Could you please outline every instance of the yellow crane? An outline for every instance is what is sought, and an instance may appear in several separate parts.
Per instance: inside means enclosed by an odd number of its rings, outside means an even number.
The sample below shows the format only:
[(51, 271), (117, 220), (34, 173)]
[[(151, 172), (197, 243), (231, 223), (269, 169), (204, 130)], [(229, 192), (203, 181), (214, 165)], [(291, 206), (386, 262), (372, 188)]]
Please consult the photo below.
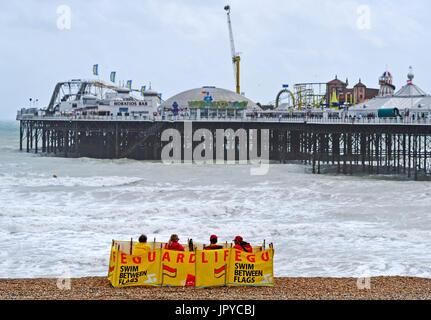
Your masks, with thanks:
[(230, 7), (231, 6), (227, 5), (223, 8), (227, 13), (227, 19), (229, 32), (231, 49), (232, 61), (234, 69), (234, 73), (236, 89), (236, 93), (240, 95), (240, 59), (239, 52), (238, 54), (235, 50), (233, 35), (231, 22), (230, 15)]

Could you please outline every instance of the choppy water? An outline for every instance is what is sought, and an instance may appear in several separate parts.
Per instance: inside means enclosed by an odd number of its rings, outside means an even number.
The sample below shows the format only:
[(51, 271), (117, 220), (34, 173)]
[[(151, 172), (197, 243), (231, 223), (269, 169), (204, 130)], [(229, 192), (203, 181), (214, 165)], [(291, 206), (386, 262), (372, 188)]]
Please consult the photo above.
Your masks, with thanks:
[(151, 240), (166, 241), (171, 233), (178, 233), (182, 241), (192, 237), (195, 242), (207, 242), (210, 234), (217, 233), (221, 242), (230, 241), (239, 234), (252, 243), (273, 242), (275, 247), (275, 276), (306, 276), (353, 277), (362, 275), (365, 269), (371, 275), (399, 275), (431, 278), (431, 182), (417, 182), (378, 177), (357, 177), (330, 175), (311, 175), (303, 165), (271, 165), (268, 174), (263, 176), (250, 175), (251, 165), (165, 165), (161, 163), (129, 160), (64, 159), (19, 152), (19, 122), (3, 121), (0, 125), (0, 240), (2, 244), (0, 267), (0, 278), (55, 277), (67, 269), (72, 277), (106, 276), (111, 240), (136, 240), (140, 233), (146, 233)]

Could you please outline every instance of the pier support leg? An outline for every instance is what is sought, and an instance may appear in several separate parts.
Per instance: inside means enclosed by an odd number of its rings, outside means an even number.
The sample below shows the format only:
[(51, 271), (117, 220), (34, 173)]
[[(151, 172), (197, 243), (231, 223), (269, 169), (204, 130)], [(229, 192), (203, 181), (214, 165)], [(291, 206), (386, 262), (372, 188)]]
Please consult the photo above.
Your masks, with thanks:
[(414, 180), (417, 181), (418, 179), (418, 153), (417, 155), (418, 149), (417, 150), (418, 144), (418, 136), (415, 134), (413, 138), (413, 157), (414, 175)]
[(119, 141), (119, 132), (118, 123), (116, 123), (115, 130), (115, 158), (118, 159), (120, 155), (119, 148), (120, 150)]
[(63, 141), (64, 147), (63, 145), (64, 153), (65, 157), (68, 157), (69, 145), (69, 132), (68, 130), (64, 130), (63, 133), (63, 137), (64, 137)]
[(29, 143), (30, 145), (30, 130), (28, 122), (26, 124), (26, 152), (29, 152), (30, 150)]
[(38, 153), (38, 129), (36, 125), (35, 134), (35, 153)]
[(366, 141), (366, 137), (364, 133), (361, 133), (360, 138), (360, 149), (362, 168), (362, 172), (364, 172), (365, 174), (366, 168), (366, 156), (367, 150)]
[(317, 149), (316, 140), (316, 134), (312, 134), (312, 173), (315, 174), (316, 172), (316, 155)]
[(381, 173), (380, 172), (379, 167), (380, 169), (380, 159), (381, 161), (380, 156), (381, 158), (380, 151), (380, 146), (381, 136), (378, 134), (376, 134), (375, 155), (376, 156), (377, 174)]
[(22, 151), (23, 147), (23, 141), (22, 143), (23, 137), (23, 124), (21, 120), (20, 123), (20, 151)]
[(409, 133), (408, 138), (408, 178), (412, 177), (411, 176), (411, 136)]
[(42, 132), (42, 152), (45, 153), (46, 151), (46, 132), (45, 125), (43, 125)]
[(33, 124), (31, 121), (30, 126), (30, 149), (33, 149)]
[(318, 139), (316, 139), (318, 143), (318, 154), (317, 163), (318, 161), (317, 169), (317, 173), (320, 174), (321, 174), (321, 167), (320, 169), (321, 161), (321, 156), (323, 151), (322, 148), (322, 138), (323, 140), (322, 134), (319, 134), (317, 135)]

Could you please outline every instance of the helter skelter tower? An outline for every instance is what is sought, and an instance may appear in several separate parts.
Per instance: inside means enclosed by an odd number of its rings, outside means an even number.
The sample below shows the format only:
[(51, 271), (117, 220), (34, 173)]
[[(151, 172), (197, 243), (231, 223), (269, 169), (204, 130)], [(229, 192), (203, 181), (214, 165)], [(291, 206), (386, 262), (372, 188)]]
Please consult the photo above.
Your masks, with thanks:
[(380, 90), (379, 91), (379, 96), (384, 96), (393, 95), (396, 87), (392, 84), (392, 75), (389, 71), (385, 71), (381, 77), (379, 79)]

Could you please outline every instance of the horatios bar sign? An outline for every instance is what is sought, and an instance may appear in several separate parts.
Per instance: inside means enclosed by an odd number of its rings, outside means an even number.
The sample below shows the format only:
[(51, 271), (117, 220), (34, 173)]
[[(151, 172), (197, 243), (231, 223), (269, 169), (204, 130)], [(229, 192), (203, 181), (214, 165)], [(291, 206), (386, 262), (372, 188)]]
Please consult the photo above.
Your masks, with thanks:
[(145, 101), (115, 101), (114, 104), (114, 106), (147, 106), (148, 103)]

